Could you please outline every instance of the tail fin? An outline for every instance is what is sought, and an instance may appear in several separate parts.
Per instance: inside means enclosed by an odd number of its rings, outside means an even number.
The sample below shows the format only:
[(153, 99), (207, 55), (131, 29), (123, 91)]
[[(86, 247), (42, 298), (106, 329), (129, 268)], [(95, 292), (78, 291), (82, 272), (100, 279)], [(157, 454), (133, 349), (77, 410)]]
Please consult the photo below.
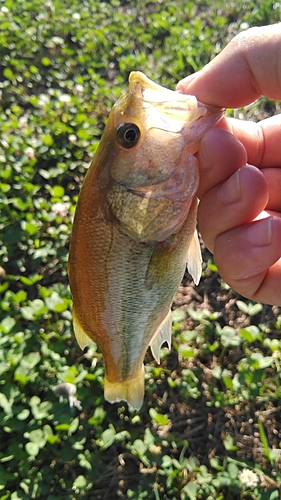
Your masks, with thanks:
[(144, 394), (144, 367), (143, 367), (134, 378), (120, 382), (110, 382), (105, 375), (104, 384), (104, 396), (106, 400), (112, 403), (122, 401), (126, 401), (131, 408), (135, 410), (139, 410), (143, 402)]

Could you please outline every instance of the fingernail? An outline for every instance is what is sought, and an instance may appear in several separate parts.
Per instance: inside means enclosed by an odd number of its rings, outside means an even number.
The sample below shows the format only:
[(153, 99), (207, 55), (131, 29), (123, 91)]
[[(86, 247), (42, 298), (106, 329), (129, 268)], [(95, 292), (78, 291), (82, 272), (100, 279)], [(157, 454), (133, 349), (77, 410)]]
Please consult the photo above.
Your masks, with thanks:
[(266, 246), (270, 244), (272, 239), (272, 218), (268, 216), (268, 218), (253, 222), (250, 226), (247, 231), (247, 237), (249, 241), (252, 245), (259, 246)]
[(241, 198), (241, 194), (240, 175), (241, 169), (239, 169), (221, 186), (219, 190), (218, 195), (219, 198), (222, 203), (227, 205), (232, 204), (238, 202)]
[(199, 71), (190, 75), (179, 81), (175, 89), (181, 92), (186, 92), (186, 90), (189, 84), (196, 78), (197, 78)]

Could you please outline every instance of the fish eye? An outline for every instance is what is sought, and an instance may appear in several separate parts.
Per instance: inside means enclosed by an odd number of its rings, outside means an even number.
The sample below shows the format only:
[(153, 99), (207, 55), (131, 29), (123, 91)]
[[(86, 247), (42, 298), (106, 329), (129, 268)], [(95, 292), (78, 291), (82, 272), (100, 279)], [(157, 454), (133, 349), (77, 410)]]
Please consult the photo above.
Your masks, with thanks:
[(140, 137), (140, 130), (138, 126), (136, 124), (128, 122), (124, 122), (119, 125), (116, 130), (116, 135), (118, 143), (122, 146), (127, 149), (134, 147), (138, 142)]

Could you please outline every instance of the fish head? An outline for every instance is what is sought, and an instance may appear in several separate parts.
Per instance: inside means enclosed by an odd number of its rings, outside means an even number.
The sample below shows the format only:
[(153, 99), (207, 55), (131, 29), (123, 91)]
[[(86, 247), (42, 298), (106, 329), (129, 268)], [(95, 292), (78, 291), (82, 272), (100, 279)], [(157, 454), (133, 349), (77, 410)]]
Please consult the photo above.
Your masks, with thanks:
[(105, 162), (99, 178), (99, 185), (104, 191), (112, 219), (123, 231), (135, 240), (141, 242), (163, 241), (180, 230), (185, 220), (199, 184), (199, 173), (194, 153), (198, 150), (200, 141), (206, 130), (214, 125), (223, 114), (221, 109), (204, 105), (197, 101), (196, 97), (169, 90), (153, 82), (140, 72), (132, 72), (129, 77), (129, 89), (115, 104), (110, 114), (104, 134), (110, 159)]

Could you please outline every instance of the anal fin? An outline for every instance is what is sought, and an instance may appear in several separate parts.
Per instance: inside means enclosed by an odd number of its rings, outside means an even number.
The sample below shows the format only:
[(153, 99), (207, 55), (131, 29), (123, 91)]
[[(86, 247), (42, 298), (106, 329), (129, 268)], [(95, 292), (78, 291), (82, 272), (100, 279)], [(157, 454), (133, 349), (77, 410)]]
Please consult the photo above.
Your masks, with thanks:
[(167, 315), (157, 330), (155, 334), (150, 343), (151, 351), (154, 357), (158, 364), (160, 363), (160, 353), (161, 347), (164, 342), (167, 342), (170, 350), (171, 346), (172, 326), (172, 320), (171, 311), (169, 311)]

